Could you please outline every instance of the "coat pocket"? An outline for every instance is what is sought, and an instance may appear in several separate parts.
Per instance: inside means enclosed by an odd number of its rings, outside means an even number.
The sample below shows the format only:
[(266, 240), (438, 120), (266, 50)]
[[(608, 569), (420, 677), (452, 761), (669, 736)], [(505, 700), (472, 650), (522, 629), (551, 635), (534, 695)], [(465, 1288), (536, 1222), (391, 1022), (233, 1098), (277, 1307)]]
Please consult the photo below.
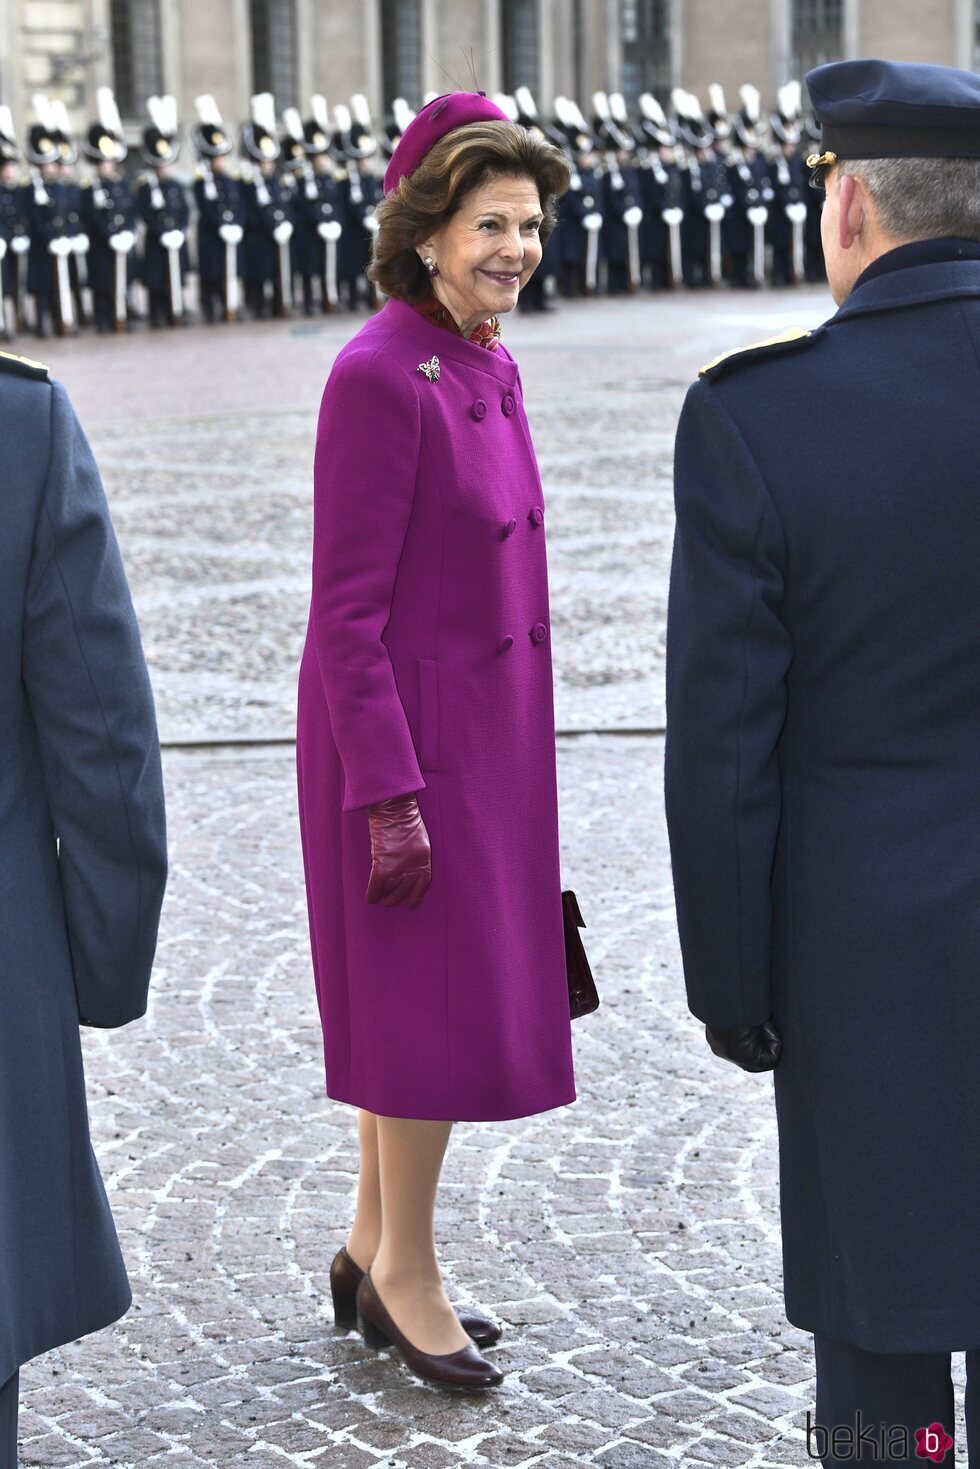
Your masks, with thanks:
[(439, 761), (439, 715), (438, 664), (435, 660), (419, 659), (419, 765), (424, 770), (437, 770)]

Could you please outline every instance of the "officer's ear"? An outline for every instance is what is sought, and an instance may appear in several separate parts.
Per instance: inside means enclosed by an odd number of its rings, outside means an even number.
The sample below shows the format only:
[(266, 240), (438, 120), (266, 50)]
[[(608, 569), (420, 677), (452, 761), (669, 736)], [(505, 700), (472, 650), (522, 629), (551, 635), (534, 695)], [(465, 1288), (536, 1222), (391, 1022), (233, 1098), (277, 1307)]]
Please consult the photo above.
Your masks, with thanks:
[(845, 173), (840, 177), (838, 203), (838, 239), (841, 250), (849, 250), (863, 234), (867, 234), (869, 218), (867, 205), (868, 198), (863, 184), (850, 175)]

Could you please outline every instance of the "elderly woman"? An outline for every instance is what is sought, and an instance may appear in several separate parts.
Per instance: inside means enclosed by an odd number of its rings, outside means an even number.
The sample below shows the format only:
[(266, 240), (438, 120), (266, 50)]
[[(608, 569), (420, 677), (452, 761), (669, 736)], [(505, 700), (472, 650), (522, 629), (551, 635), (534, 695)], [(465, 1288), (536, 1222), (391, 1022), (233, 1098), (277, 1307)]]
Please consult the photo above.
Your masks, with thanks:
[(311, 934), (329, 1096), (359, 1108), (360, 1175), (354, 1226), (330, 1269), (336, 1321), (346, 1328), (358, 1323), (369, 1346), (392, 1345), (418, 1376), (444, 1384), (491, 1387), (504, 1375), (478, 1352), (501, 1335), (494, 1322), (452, 1309), (437, 1264), (433, 1224), (437, 1184), (453, 1121), (501, 1121), (563, 1106), (575, 1100), (560, 891), (553, 700), (543, 498), (515, 363), (499, 340), (500, 323), (540, 260), (569, 171), (558, 149), (513, 122), (481, 94), (458, 93), (436, 99), (406, 128), (386, 171), (371, 276), (390, 300), (338, 355), (323, 394), (316, 444), (312, 604), (299, 685), (298, 783)]

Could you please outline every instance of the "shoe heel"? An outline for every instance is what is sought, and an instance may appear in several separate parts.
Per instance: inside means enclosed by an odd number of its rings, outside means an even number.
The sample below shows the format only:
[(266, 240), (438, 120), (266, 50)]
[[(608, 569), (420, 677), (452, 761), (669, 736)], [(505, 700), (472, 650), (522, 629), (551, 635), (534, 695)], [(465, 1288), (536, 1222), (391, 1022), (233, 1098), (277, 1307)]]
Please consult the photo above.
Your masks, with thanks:
[(335, 1327), (349, 1331), (355, 1329), (358, 1325), (356, 1309), (349, 1291), (342, 1291), (331, 1283), (331, 1291), (333, 1306)]
[(371, 1321), (358, 1312), (357, 1319), (357, 1324), (366, 1345), (373, 1350), (380, 1350), (391, 1345), (389, 1337)]

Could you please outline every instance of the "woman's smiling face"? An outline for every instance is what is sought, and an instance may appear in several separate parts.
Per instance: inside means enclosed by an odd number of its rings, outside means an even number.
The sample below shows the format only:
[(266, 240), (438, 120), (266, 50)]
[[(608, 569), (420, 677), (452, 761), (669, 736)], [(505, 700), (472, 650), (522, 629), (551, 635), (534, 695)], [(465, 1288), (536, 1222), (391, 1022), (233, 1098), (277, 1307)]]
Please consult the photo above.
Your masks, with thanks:
[(541, 260), (542, 246), (539, 231), (543, 216), (536, 184), (531, 177), (500, 176), (485, 181), (465, 195), (454, 215), (417, 248), (420, 258), (433, 257), (439, 273), (431, 280), (435, 295), (450, 311), (465, 335), (469, 335), (482, 320), (514, 309), (519, 292)]

